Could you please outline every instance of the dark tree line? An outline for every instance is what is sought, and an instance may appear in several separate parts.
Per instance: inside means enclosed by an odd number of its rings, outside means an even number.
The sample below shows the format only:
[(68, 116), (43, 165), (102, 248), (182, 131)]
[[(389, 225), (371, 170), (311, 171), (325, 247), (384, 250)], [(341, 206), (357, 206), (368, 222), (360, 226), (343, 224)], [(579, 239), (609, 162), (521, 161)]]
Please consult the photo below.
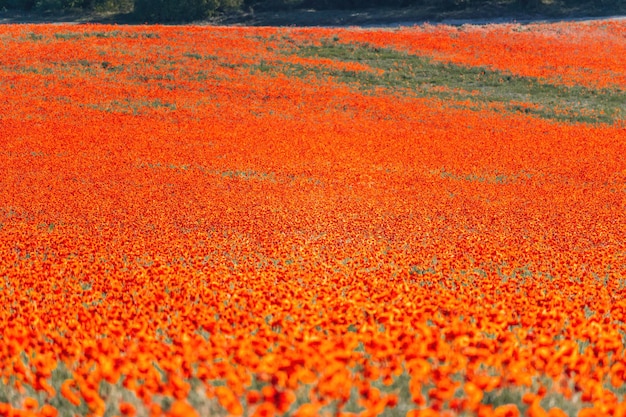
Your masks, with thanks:
[(7, 10), (39, 11), (43, 12), (54, 11), (52, 12), (91, 10), (99, 9), (104, 11), (109, 10), (115, 11), (132, 9), (134, 0), (0, 0), (0, 11)]
[[(332, 9), (355, 10), (367, 8), (392, 7), (432, 6), (441, 11), (471, 7), (480, 10), (481, 7), (496, 3), (502, 4), (502, 1), (490, 0), (0, 0), (0, 10), (15, 9), (38, 12), (93, 11), (131, 12), (139, 22), (183, 22), (203, 19), (219, 13), (232, 13), (244, 11), (269, 11), (305, 9), (327, 10)], [(557, 0), (562, 7), (585, 5), (608, 11), (615, 10), (615, 14), (626, 10), (626, 0)], [(542, 7), (547, 0), (509, 0), (509, 6), (518, 10), (536, 10)]]

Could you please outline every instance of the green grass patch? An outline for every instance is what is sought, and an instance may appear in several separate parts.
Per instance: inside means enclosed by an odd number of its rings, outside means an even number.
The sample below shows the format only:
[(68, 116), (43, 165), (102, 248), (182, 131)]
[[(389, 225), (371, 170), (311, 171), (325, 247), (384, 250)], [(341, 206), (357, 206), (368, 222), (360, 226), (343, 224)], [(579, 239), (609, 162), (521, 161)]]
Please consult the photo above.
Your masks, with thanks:
[(344, 44), (335, 38), (326, 40), (320, 45), (285, 43), (287, 48), (283, 54), (286, 58), (291, 55), (309, 58), (324, 58), (336, 61), (364, 64), (379, 72), (344, 70), (330, 67), (287, 63), (273, 63), (263, 62), (253, 66), (251, 70), (269, 73), (284, 73), (289, 76), (304, 77), (331, 77), (335, 80), (372, 93), (385, 89), (391, 93), (421, 97), (436, 97), (443, 100), (469, 101), (479, 104), (499, 104), (503, 111), (530, 114), (543, 118), (576, 123), (613, 123), (624, 118), (626, 108), (626, 92), (619, 90), (600, 90), (579, 86), (571, 87), (546, 83), (532, 77), (518, 76), (482, 67), (468, 67), (447, 63), (436, 62), (428, 57), (413, 55), (405, 52), (362, 44)]

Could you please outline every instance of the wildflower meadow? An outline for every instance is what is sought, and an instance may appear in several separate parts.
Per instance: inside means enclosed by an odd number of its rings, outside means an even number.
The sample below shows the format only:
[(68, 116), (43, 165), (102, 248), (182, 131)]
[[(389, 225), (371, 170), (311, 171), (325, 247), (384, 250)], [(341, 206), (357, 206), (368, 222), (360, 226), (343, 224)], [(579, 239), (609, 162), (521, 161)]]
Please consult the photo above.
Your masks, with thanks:
[(626, 20), (467, 26), (426, 25), (393, 29), (76, 25), (0, 25), (0, 416), (311, 416), (626, 416)]

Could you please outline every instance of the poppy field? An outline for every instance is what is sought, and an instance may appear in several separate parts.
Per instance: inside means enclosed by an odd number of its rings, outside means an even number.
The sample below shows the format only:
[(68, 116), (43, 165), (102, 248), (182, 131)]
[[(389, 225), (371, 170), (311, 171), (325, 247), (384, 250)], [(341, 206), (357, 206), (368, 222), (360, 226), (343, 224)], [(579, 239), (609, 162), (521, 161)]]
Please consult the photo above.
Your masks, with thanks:
[(0, 416), (479, 416), (626, 416), (626, 21), (600, 21), (526, 25), (424, 26), (397, 29), (64, 25), (0, 25)]

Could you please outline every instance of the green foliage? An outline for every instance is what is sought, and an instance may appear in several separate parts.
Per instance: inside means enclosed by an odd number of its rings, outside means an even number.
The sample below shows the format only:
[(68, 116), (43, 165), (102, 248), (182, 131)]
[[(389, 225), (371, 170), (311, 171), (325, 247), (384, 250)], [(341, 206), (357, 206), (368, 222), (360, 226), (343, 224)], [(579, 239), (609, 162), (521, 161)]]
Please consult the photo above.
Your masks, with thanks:
[[(182, 23), (205, 19), (218, 14), (230, 14), (236, 20), (245, 16), (263, 15), (263, 12), (325, 10), (342, 10), (347, 11), (368, 9), (365, 14), (374, 14), (376, 10), (403, 15), (408, 10), (411, 16), (408, 20), (432, 20), (447, 14), (460, 12), (467, 17), (494, 17), (494, 13), (504, 16), (530, 12), (554, 18), (563, 17), (584, 16), (616, 15), (626, 12), (626, 0), (434, 0), (0, 0), (0, 10), (21, 10), (39, 13), (47, 13), (62, 14), (70, 10), (74, 14), (84, 12), (122, 13), (125, 22), (133, 21), (137, 23), (151, 22)], [(321, 25), (328, 24), (322, 21)]]
[(486, 14), (494, 18), (493, 13), (504, 15), (529, 12), (541, 14), (550, 17), (618, 14), (626, 12), (626, 0), (440, 0), (0, 0), (0, 11), (11, 9), (38, 12), (63, 13), (69, 11), (76, 13), (88, 11), (123, 13), (132, 20), (130, 12), (134, 10), (135, 21), (140, 23), (147, 22), (164, 22), (181, 23), (204, 19), (222, 13), (229, 13), (233, 16), (245, 16), (244, 10), (251, 16), (256, 12), (270, 12), (306, 10), (342, 10), (347, 11), (369, 9), (368, 13), (376, 9), (387, 12), (394, 11), (401, 14), (410, 9), (414, 20), (430, 20), (447, 14), (462, 11), (468, 17), (480, 17)]
[(133, 6), (134, 0), (0, 0), (0, 9), (20, 10), (40, 12), (61, 12), (70, 10), (77, 11), (84, 10), (113, 11), (115, 12), (132, 10)]
[(286, 10), (290, 10), (302, 8), (305, 1), (306, 0), (245, 0), (244, 3), (245, 8), (250, 9), (257, 11)]
[(261, 11), (272, 10), (290, 10), (298, 8), (313, 9), (319, 10), (320, 9), (359, 9), (375, 7), (404, 7), (420, 3), (424, 3), (424, 1), (408, 0), (245, 0), (245, 6)]
[(36, 0), (0, 0), (0, 10), (5, 9), (12, 9), (31, 10), (35, 7)]
[(36, 0), (34, 5), (34, 9), (40, 11), (56, 11), (61, 10), (81, 8), (85, 6), (85, 0)]
[(125, 12), (132, 11), (134, 6), (134, 0), (87, 0), (87, 8), (93, 10), (104, 12)]
[(137, 18), (148, 22), (183, 22), (203, 19), (212, 15), (219, 11), (233, 11), (238, 9), (242, 4), (242, 0), (135, 0), (134, 11)]

